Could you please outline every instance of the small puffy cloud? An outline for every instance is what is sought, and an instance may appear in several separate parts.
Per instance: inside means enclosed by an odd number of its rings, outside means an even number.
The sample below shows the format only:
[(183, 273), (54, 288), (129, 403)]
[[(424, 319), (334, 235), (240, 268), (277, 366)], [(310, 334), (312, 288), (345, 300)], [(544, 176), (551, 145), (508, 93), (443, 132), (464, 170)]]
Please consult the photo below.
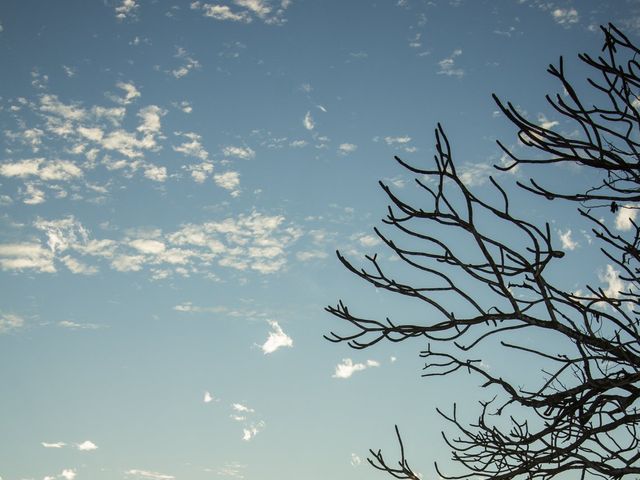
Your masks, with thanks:
[(274, 352), (282, 347), (293, 347), (293, 341), (282, 329), (276, 321), (268, 321), (272, 329), (266, 341), (262, 345), (261, 347), (264, 354), (269, 354)]
[(25, 322), (23, 318), (17, 315), (13, 314), (0, 314), (0, 334), (5, 333), (22, 328), (24, 326)]
[(243, 22), (247, 23), (251, 22), (251, 17), (245, 12), (233, 12), (230, 7), (226, 5), (209, 4), (197, 2), (192, 2), (191, 7), (193, 9), (201, 9), (204, 16), (212, 18), (216, 20), (225, 21)]
[(308, 143), (307, 141), (303, 140), (294, 140), (289, 143), (289, 146), (292, 148), (301, 148), (305, 147)]
[(620, 279), (620, 272), (611, 265), (607, 263), (606, 272), (599, 276), (601, 282), (606, 283), (606, 288), (603, 290), (605, 295), (609, 298), (616, 299), (620, 297), (620, 292), (625, 290), (625, 285), (624, 281)]
[(494, 170), (493, 166), (487, 163), (466, 163), (458, 168), (459, 174), (459, 178), (466, 187), (474, 187), (484, 185), (489, 179)]
[(235, 403), (231, 405), (233, 410), (237, 412), (244, 413), (254, 413), (254, 409), (248, 407), (242, 404), (238, 403)]
[(119, 88), (124, 91), (125, 95), (120, 101), (121, 104), (126, 105), (132, 102), (133, 100), (141, 95), (139, 91), (133, 83), (119, 82), (115, 85)]
[(66, 480), (73, 480), (76, 478), (77, 474), (75, 470), (73, 469), (65, 469), (61, 472), (60, 476)]
[(203, 399), (204, 404), (205, 403), (210, 403), (217, 399), (208, 391), (205, 391)]
[(248, 147), (227, 146), (223, 148), (223, 156), (229, 156), (234, 157), (242, 159), (253, 159), (255, 156), (255, 151)]
[(68, 320), (63, 320), (57, 323), (58, 327), (67, 329), (72, 330), (94, 330), (100, 328), (100, 326), (96, 324), (86, 323), (82, 324)]
[(308, 111), (305, 115), (303, 119), (303, 126), (309, 131), (314, 129), (315, 128), (315, 124), (312, 116), (310, 111)]
[(255, 424), (252, 424), (243, 429), (243, 435), (242, 439), (245, 441), (249, 441), (253, 439), (265, 426), (265, 421), (261, 421)]
[(137, 239), (130, 242), (130, 245), (140, 252), (144, 254), (149, 254), (156, 255), (161, 253), (165, 251), (166, 247), (164, 243), (156, 240), (148, 239)]
[(172, 480), (176, 478), (174, 476), (146, 470), (136, 469), (132, 469), (125, 472), (125, 475), (129, 477), (134, 477), (139, 479), (156, 480)]
[(64, 442), (55, 442), (51, 443), (45, 442), (41, 442), (41, 445), (45, 448), (49, 448), (58, 449), (62, 448), (66, 446), (66, 443)]
[(460, 78), (464, 76), (464, 70), (455, 66), (455, 58), (462, 54), (462, 49), (455, 49), (449, 57), (445, 58), (438, 62), (439, 68), (437, 74), (449, 76), (454, 76)]
[(250, 23), (255, 19), (270, 25), (281, 25), (287, 22), (284, 16), (286, 10), (291, 4), (291, 0), (280, 0), (274, 3), (272, 0), (233, 0), (233, 5), (238, 8), (232, 8), (228, 5), (223, 5), (215, 3), (212, 4), (194, 0), (191, 4), (191, 10), (198, 10), (202, 11), (204, 16), (220, 21), (226, 21), (246, 23)]
[(204, 148), (201, 142), (201, 136), (192, 132), (181, 133), (177, 132), (176, 135), (181, 135), (189, 140), (184, 142), (181, 145), (172, 147), (174, 151), (184, 154), (184, 155), (194, 157), (204, 161), (208, 159), (209, 154)]
[(347, 155), (357, 150), (357, 145), (349, 143), (344, 143), (339, 145), (338, 149), (339, 153), (343, 155)]
[(81, 451), (92, 451), (98, 449), (97, 445), (95, 445), (92, 441), (88, 440), (85, 441), (79, 444), (76, 444), (76, 448)]
[(52, 160), (46, 161), (43, 159), (39, 158), (37, 159), (29, 159), (11, 163), (5, 163), (0, 166), (0, 175), (7, 177), (16, 177), (20, 178), (37, 177), (44, 181), (68, 181), (83, 176), (82, 170), (71, 161), (63, 160)]
[(149, 179), (158, 182), (164, 182), (167, 178), (167, 170), (165, 166), (147, 165), (144, 171), (144, 176)]
[(115, 8), (116, 18), (121, 21), (126, 19), (135, 15), (135, 11), (139, 8), (139, 4), (134, 0), (122, 0), (122, 2)]
[(574, 250), (578, 247), (578, 243), (572, 239), (572, 232), (569, 228), (566, 232), (559, 231), (558, 233), (562, 244), (562, 248), (565, 250)]
[(215, 183), (219, 186), (227, 190), (232, 191), (232, 195), (239, 193), (238, 188), (240, 184), (240, 174), (235, 171), (229, 171), (219, 174), (215, 174), (213, 178)]
[(559, 121), (552, 121), (547, 119), (545, 115), (539, 113), (538, 118), (538, 123), (541, 128), (549, 130), (558, 125), (559, 125)]
[(566, 27), (568, 27), (579, 22), (579, 16), (578, 11), (574, 8), (569, 8), (565, 9), (561, 8), (555, 8), (551, 13), (553, 18), (555, 22)]
[(351, 455), (351, 460), (350, 462), (352, 466), (356, 467), (361, 465), (362, 464), (362, 460), (357, 454), (353, 453)]
[(626, 205), (618, 210), (615, 220), (615, 225), (616, 229), (623, 231), (627, 231), (633, 228), (633, 223), (631, 223), (635, 221), (637, 214), (637, 210), (629, 205)]
[(364, 370), (370, 367), (377, 367), (380, 365), (379, 362), (373, 360), (369, 360), (365, 363), (354, 363), (350, 358), (346, 358), (339, 364), (335, 367), (335, 371), (332, 377), (337, 378), (346, 379), (352, 376), (355, 372)]
[(358, 238), (358, 241), (362, 246), (367, 247), (372, 247), (377, 245), (381, 243), (381, 240), (376, 236), (370, 234), (368, 235), (363, 235)]

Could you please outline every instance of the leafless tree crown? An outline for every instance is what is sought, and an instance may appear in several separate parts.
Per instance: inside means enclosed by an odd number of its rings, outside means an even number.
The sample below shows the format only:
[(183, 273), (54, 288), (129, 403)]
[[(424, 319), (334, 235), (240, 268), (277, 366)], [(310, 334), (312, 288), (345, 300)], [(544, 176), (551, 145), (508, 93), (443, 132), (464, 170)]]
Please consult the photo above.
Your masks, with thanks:
[[(332, 342), (346, 342), (355, 349), (365, 349), (383, 340), (397, 342), (417, 337), (428, 345), (420, 355), (425, 358), (424, 376), (445, 376), (461, 370), (474, 373), (491, 393), (492, 399), (480, 402), (478, 420), (470, 424), (459, 418), (455, 405), (450, 411), (439, 411), (459, 432), (444, 438), (466, 473), (450, 478), (435, 465), (443, 478), (550, 479), (568, 472), (576, 478), (621, 478), (640, 474), (640, 445), (638, 440), (640, 380), (639, 284), (640, 280), (640, 226), (631, 219), (630, 228), (623, 233), (609, 226), (615, 212), (640, 206), (640, 66), (636, 59), (640, 52), (621, 31), (610, 25), (602, 28), (605, 39), (601, 55), (596, 58), (583, 54), (578, 57), (595, 72), (588, 80), (591, 98), (598, 98), (598, 107), (581, 97), (566, 76), (562, 59), (547, 71), (559, 80), (563, 93), (546, 98), (551, 107), (580, 133), (566, 136), (529, 120), (510, 103), (494, 98), (502, 112), (516, 127), (530, 157), (519, 155), (498, 143), (511, 160), (497, 169), (510, 170), (523, 165), (574, 164), (596, 173), (597, 182), (579, 191), (557, 191), (534, 179), (518, 184), (528, 192), (550, 199), (576, 202), (578, 216), (591, 223), (598, 249), (593, 256), (610, 265), (618, 287), (614, 289), (588, 284), (578, 293), (559, 286), (549, 266), (563, 262), (564, 253), (555, 246), (549, 224), (537, 225), (511, 210), (508, 193), (494, 178), (490, 179), (500, 202), (483, 200), (466, 185), (456, 167), (449, 142), (440, 124), (435, 131), (436, 153), (432, 167), (414, 166), (396, 157), (397, 163), (416, 176), (415, 183), (427, 200), (418, 207), (402, 200), (387, 184), (379, 182), (390, 201), (384, 231), (376, 228), (376, 234), (410, 271), (422, 273), (423, 285), (407, 284), (389, 273), (378, 256), (366, 256), (366, 267), (358, 267), (338, 252), (338, 257), (348, 270), (375, 287), (423, 302), (429, 314), (420, 324), (406, 323), (389, 318), (379, 319), (355, 315), (342, 300), (325, 310), (350, 325), (326, 336)], [(534, 385), (518, 385), (483, 365), (473, 352), (492, 340), (506, 350), (531, 355), (546, 366)], [(419, 479), (405, 457), (403, 442), (396, 428), (401, 454), (400, 461), (388, 463), (381, 451), (371, 451), (370, 464), (398, 479)], [(522, 337), (535, 330), (567, 346), (566, 351), (556, 352), (525, 344)], [(464, 242), (448, 242), (453, 235)], [(490, 217), (490, 224), (477, 220)], [(473, 283), (483, 288), (468, 288)]]

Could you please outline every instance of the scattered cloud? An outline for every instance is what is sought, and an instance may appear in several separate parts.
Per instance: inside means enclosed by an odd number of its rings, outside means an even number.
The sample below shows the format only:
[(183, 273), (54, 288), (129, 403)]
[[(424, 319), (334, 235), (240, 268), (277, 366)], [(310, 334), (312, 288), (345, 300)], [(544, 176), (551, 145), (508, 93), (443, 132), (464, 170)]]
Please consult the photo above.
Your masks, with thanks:
[(361, 465), (362, 464), (362, 460), (357, 454), (353, 453), (352, 452), (350, 462), (352, 466), (356, 467)]
[(134, 477), (139, 479), (160, 480), (172, 480), (175, 478), (174, 476), (146, 470), (136, 469), (132, 469), (125, 472), (128, 477)]
[(59, 476), (60, 477), (65, 479), (66, 480), (74, 480), (77, 475), (76, 471), (73, 469), (64, 469)]
[(255, 158), (255, 151), (248, 147), (227, 146), (223, 148), (223, 155), (229, 157), (234, 157), (242, 159), (251, 159)]
[(205, 403), (210, 403), (217, 400), (209, 391), (205, 391), (203, 399), (204, 404)]
[(214, 4), (197, 1), (193, 1), (190, 5), (191, 9), (201, 11), (204, 16), (220, 21), (225, 21), (245, 23), (252, 23), (255, 19), (271, 25), (282, 25), (286, 23), (285, 12), (291, 4), (291, 0), (280, 0), (276, 1), (268, 0), (233, 0), (234, 9), (228, 5)]
[(231, 196), (237, 196), (240, 192), (238, 188), (240, 184), (240, 174), (235, 171), (229, 171), (219, 174), (215, 174), (213, 178), (215, 183), (222, 188), (231, 191)]
[(567, 229), (564, 233), (560, 230), (558, 232), (562, 245), (563, 250), (574, 250), (580, 245), (575, 241), (574, 241), (572, 237), (572, 233), (571, 229)]
[(395, 137), (387, 136), (384, 139), (385, 143), (390, 146), (396, 145), (398, 144), (403, 145), (408, 143), (411, 141), (411, 137), (407, 136), (399, 136)]
[(606, 284), (606, 288), (603, 290), (605, 295), (609, 298), (616, 299), (620, 297), (620, 292), (625, 290), (625, 285), (624, 281), (620, 279), (620, 272), (611, 265), (607, 264), (605, 273), (599, 276), (600, 281)]
[(466, 163), (458, 167), (459, 177), (463, 184), (467, 187), (474, 187), (484, 185), (489, 179), (489, 178), (495, 171), (492, 165), (487, 163)]
[(372, 360), (367, 360), (366, 363), (353, 363), (352, 359), (346, 358), (339, 364), (335, 367), (335, 371), (332, 377), (337, 378), (346, 379), (351, 377), (355, 372), (364, 370), (370, 367), (377, 367), (380, 365), (379, 362)]
[(634, 227), (633, 222), (635, 222), (637, 214), (637, 209), (629, 205), (625, 205), (618, 210), (615, 220), (615, 225), (616, 229), (623, 231), (627, 231), (632, 229)]
[(438, 62), (439, 68), (437, 74), (449, 76), (454, 76), (460, 78), (464, 77), (464, 70), (456, 66), (455, 61), (456, 57), (460, 56), (462, 53), (462, 49), (455, 49), (449, 57), (445, 58)]
[(119, 88), (125, 92), (124, 98), (119, 99), (119, 103), (123, 105), (127, 105), (137, 98), (141, 95), (140, 93), (133, 83), (119, 82), (115, 85)]
[(538, 118), (538, 123), (541, 128), (546, 129), (551, 129), (556, 126), (559, 125), (559, 121), (551, 121), (547, 119), (545, 115), (539, 113)]
[(315, 128), (315, 124), (310, 111), (308, 111), (305, 115), (303, 119), (303, 126), (309, 131), (314, 129)]
[(201, 65), (198, 60), (197, 60), (182, 47), (177, 47), (177, 52), (173, 57), (181, 60), (182, 64), (169, 72), (177, 79), (183, 78), (191, 72), (196, 69), (200, 69)]
[(76, 448), (81, 451), (92, 451), (98, 449), (97, 445), (95, 445), (92, 441), (88, 440), (85, 441), (79, 444), (76, 444)]
[(116, 18), (121, 21), (126, 20), (124, 19), (135, 17), (136, 11), (139, 8), (139, 4), (134, 0), (122, 0), (122, 2), (115, 8)]
[(242, 439), (245, 441), (249, 441), (253, 439), (260, 431), (264, 429), (265, 425), (265, 421), (260, 421), (250, 425), (243, 429), (243, 435)]
[(338, 150), (341, 155), (347, 155), (357, 150), (357, 145), (350, 143), (344, 143), (339, 145)]
[(261, 347), (264, 354), (269, 354), (274, 352), (282, 347), (293, 347), (293, 341), (282, 329), (276, 321), (270, 321), (268, 322), (271, 326), (272, 330), (269, 334), (267, 340), (263, 343)]
[(239, 403), (233, 403), (231, 406), (234, 411), (242, 413), (253, 413), (256, 411), (255, 410), (244, 405)]
[(570, 26), (579, 22), (579, 16), (578, 11), (574, 8), (567, 8), (565, 9), (561, 8), (557, 8), (553, 10), (552, 9), (551, 13), (553, 20), (557, 23), (565, 27), (570, 27)]
[(235, 463), (228, 463), (226, 464), (218, 470), (218, 475), (241, 479), (245, 478), (244, 474), (244, 470), (245, 470), (247, 466), (243, 464)]

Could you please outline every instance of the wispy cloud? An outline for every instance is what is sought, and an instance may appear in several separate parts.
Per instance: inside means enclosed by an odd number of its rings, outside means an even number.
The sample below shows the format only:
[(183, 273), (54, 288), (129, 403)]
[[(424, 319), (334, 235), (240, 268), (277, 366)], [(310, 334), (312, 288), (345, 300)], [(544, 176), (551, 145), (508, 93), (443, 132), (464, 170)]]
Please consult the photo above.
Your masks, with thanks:
[(575, 250), (579, 246), (577, 242), (572, 238), (572, 233), (571, 229), (567, 229), (564, 233), (560, 229), (558, 232), (561, 243), (564, 250)]
[(341, 143), (338, 148), (338, 152), (342, 155), (347, 155), (356, 151), (357, 149), (357, 145), (350, 143)]
[(255, 158), (255, 151), (249, 147), (228, 146), (224, 147), (222, 152), (224, 156), (230, 157), (234, 157), (242, 159), (251, 159)]
[(158, 480), (173, 480), (175, 477), (171, 475), (168, 475), (157, 472), (147, 470), (137, 469), (132, 469), (125, 472), (125, 475), (129, 477), (134, 477), (139, 479)]
[(438, 74), (443, 75), (450, 76), (454, 76), (460, 78), (464, 77), (464, 70), (456, 66), (455, 59), (463, 54), (461, 49), (455, 49), (450, 56), (445, 58), (438, 62), (439, 67)]

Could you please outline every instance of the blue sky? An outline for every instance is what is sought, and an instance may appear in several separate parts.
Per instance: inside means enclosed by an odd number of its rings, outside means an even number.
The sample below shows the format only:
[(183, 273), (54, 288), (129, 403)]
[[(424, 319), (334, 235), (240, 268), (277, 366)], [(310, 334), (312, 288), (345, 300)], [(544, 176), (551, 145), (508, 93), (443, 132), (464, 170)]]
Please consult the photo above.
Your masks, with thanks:
[[(386, 201), (376, 182), (381, 179), (419, 202), (410, 177), (393, 162), (393, 154), (414, 162), (430, 161), (436, 122), (443, 122), (466, 182), (483, 192), (493, 164), (502, 162), (496, 139), (518, 150), (515, 133), (490, 98), (492, 92), (519, 105), (531, 118), (559, 129), (569, 128), (546, 106), (543, 95), (559, 88), (544, 70), (564, 54), (571, 77), (581, 79), (586, 71), (575, 58), (583, 50), (596, 55), (603, 41), (597, 25), (613, 21), (635, 40), (640, 26), (640, 3), (633, 1), (394, 1), (231, 0), (187, 2), (124, 0), (46, 2), (8, 0), (0, 3), (0, 224), (0, 479), (112, 479), (199, 480), (225, 477), (267, 480), (383, 477), (365, 465), (368, 447), (394, 449), (393, 424), (403, 428), (415, 468), (434, 479), (432, 460), (449, 458), (438, 433), (444, 427), (434, 408), (458, 401), (472, 410), (481, 393), (467, 377), (421, 381), (420, 341), (356, 351), (322, 340), (328, 330), (346, 328), (322, 310), (340, 298), (380, 315), (393, 311), (420, 318), (420, 308), (368, 288), (341, 267), (334, 254), (337, 248), (354, 259), (377, 251), (394, 261), (372, 232), (385, 212)], [(567, 252), (567, 270), (557, 272), (571, 288), (582, 288), (575, 278), (594, 278), (606, 288), (613, 281), (605, 261), (593, 259), (588, 231), (567, 210), (533, 202), (515, 192), (514, 204), (537, 221), (551, 220), (556, 243)], [(566, 169), (548, 181), (583, 183), (584, 172)], [(507, 375), (530, 375), (526, 364), (507, 364)], [(497, 175), (508, 186), (528, 172)], [(611, 218), (620, 230), (628, 227), (623, 218)]]

